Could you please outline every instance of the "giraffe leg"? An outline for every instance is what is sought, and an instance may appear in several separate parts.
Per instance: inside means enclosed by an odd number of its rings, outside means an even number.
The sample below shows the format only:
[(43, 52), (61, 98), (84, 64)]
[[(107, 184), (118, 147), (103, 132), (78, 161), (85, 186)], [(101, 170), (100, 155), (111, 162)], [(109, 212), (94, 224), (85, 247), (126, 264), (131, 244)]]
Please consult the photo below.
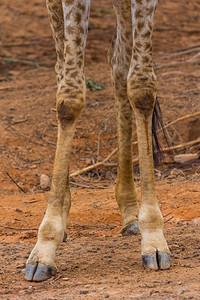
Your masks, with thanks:
[(130, 65), (132, 49), (132, 31), (131, 8), (131, 3), (127, 1), (113, 1), (115, 11), (117, 19), (117, 24), (116, 33), (113, 38), (110, 48), (109, 55), (109, 62), (111, 70), (111, 76), (113, 84), (116, 102), (117, 110), (118, 140), (118, 151), (119, 163), (115, 193), (117, 202), (121, 212), (123, 220), (123, 228), (121, 233), (124, 235), (133, 235), (138, 233), (139, 229), (138, 222), (137, 223), (138, 215), (137, 192), (135, 187), (133, 175), (132, 156), (132, 117), (133, 111), (128, 98), (127, 91), (127, 77)]
[(56, 66), (56, 70), (58, 82), (57, 101), (56, 101), (58, 125), (58, 136), (51, 188), (46, 213), (39, 229), (37, 242), (27, 261), (26, 268), (25, 279), (31, 281), (44, 281), (56, 273), (55, 255), (56, 250), (63, 239), (67, 216), (71, 205), (71, 199), (69, 185), (69, 164), (72, 141), (76, 126), (77, 121), (84, 107), (86, 90), (84, 71), (84, 55), (88, 25), (89, 9), (90, 1), (83, 0), (65, 1), (56, 1), (48, 0), (47, 5), (56, 46), (58, 60)]
[(142, 202), (139, 214), (139, 225), (142, 237), (142, 259), (145, 266), (154, 270), (161, 269), (168, 269), (170, 266), (170, 253), (163, 232), (163, 218), (159, 208), (158, 202), (156, 196), (154, 180), (154, 167), (152, 149), (152, 114), (156, 96), (156, 78), (153, 70), (152, 53), (152, 31), (153, 21), (157, 0), (142, 1), (132, 0), (132, 12), (133, 34), (134, 38), (131, 64), (128, 76), (128, 95), (136, 117), (137, 130), (139, 153), (140, 170), (141, 184)]

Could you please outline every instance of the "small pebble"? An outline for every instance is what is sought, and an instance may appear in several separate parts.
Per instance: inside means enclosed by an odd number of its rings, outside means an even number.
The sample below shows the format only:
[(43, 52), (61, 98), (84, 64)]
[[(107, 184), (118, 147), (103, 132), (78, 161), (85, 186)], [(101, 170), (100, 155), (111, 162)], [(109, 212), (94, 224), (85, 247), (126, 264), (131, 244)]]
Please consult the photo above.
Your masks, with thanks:
[(89, 292), (89, 290), (87, 289), (82, 289), (78, 291), (81, 293), (79, 294), (88, 294)]
[(177, 293), (179, 295), (183, 294), (185, 291), (184, 287), (183, 289), (178, 290)]
[(30, 166), (30, 169), (34, 169), (37, 168), (37, 165), (34, 165)]
[(200, 227), (200, 217), (196, 218), (191, 221), (191, 224), (195, 226)]
[(40, 177), (40, 187), (45, 190), (49, 188), (50, 188), (51, 183), (50, 179), (46, 174), (42, 174)]
[(66, 277), (67, 278), (62, 278), (62, 280), (67, 281), (70, 279)]

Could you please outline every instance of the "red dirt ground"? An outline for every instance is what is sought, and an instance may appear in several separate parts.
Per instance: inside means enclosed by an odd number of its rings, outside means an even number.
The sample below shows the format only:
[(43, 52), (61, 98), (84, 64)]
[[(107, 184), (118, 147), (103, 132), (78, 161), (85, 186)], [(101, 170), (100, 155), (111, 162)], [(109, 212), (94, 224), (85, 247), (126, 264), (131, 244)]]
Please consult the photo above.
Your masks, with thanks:
[[(199, 153), (200, 149), (199, 144), (171, 152), (166, 152), (164, 163), (155, 171), (157, 192), (165, 223), (165, 232), (172, 255), (172, 267), (168, 271), (154, 272), (142, 268), (140, 256), (140, 236), (132, 238), (120, 237), (121, 219), (114, 196), (114, 184), (116, 176), (117, 156), (113, 156), (107, 165), (71, 179), (73, 202), (68, 222), (68, 239), (58, 250), (57, 258), (58, 272), (54, 278), (42, 283), (32, 283), (24, 281), (24, 272), (25, 262), (36, 240), (37, 230), (45, 211), (48, 191), (42, 189), (39, 180), (42, 173), (51, 177), (54, 156), (57, 130), (55, 112), (55, 102), (56, 84), (54, 70), (55, 52), (44, 1), (38, 0), (25, 1), (20, 0), (12, 1), (2, 0), (0, 4), (0, 50), (0, 167), (0, 218), (1, 253), (0, 260), (0, 299), (169, 299), (200, 299), (200, 247), (199, 242), (200, 230), (197, 222), (200, 215), (200, 163), (199, 159), (183, 164), (174, 163), (173, 154), (188, 153)], [(155, 66), (158, 79), (160, 104), (162, 108), (165, 124), (183, 116), (200, 111), (200, 71), (199, 62), (200, 44), (199, 17), (200, 1), (163, 0), (159, 2), (156, 14), (153, 45)], [(106, 55), (115, 25), (115, 17), (112, 10), (111, 1), (101, 1), (93, 0), (86, 55), (86, 77), (106, 87), (100, 91), (88, 91), (86, 107), (78, 123), (72, 150), (71, 171), (83, 168), (106, 157), (117, 146), (115, 112), (115, 106)], [(200, 118), (196, 116), (176, 123), (168, 128), (168, 135), (173, 146), (200, 138)], [(139, 191), (140, 187), (138, 166), (134, 166), (134, 171)], [(25, 191), (20, 190), (10, 177)], [(135, 128), (132, 136), (136, 139)], [(137, 155), (137, 147), (133, 150)]]

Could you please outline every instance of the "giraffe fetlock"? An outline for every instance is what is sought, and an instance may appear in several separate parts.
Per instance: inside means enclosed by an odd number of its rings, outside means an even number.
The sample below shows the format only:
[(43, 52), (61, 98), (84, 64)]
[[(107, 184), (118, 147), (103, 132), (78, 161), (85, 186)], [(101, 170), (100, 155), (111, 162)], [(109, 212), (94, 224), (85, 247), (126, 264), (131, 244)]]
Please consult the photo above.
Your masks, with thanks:
[(143, 263), (145, 267), (155, 270), (162, 269), (168, 269), (170, 266), (170, 253), (163, 231), (163, 218), (160, 210), (158, 204), (152, 205), (142, 205), (140, 209), (138, 218), (139, 222), (139, 226), (142, 238), (141, 245), (142, 250), (141, 253)]
[[(123, 223), (123, 227), (121, 231), (121, 234), (125, 236), (128, 235), (136, 235), (139, 233), (138, 216), (138, 210), (139, 212), (137, 197), (137, 193), (135, 188), (133, 179), (128, 181), (131, 184), (127, 185), (128, 184), (121, 185), (118, 178), (118, 181), (115, 190), (115, 195), (122, 217)], [(120, 174), (120, 172), (117, 173)]]
[(52, 211), (50, 212), (47, 211), (45, 216), (40, 226), (38, 233), (38, 237), (37, 242), (31, 253), (26, 263), (25, 279), (29, 281), (41, 281), (45, 280), (49, 278), (56, 273), (57, 268), (56, 267), (55, 258), (55, 254), (57, 249), (63, 240), (65, 225), (63, 219), (62, 214), (58, 214)]

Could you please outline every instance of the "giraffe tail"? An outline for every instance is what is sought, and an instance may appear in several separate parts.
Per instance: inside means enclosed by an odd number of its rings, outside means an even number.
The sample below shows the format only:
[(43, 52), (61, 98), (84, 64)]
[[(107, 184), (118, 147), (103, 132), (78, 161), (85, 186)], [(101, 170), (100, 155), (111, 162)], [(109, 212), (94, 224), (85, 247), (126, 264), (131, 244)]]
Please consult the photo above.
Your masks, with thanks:
[(153, 154), (154, 162), (155, 166), (158, 166), (160, 162), (164, 159), (164, 156), (158, 133), (160, 131), (162, 132), (164, 139), (168, 146), (170, 147), (169, 139), (168, 139), (165, 128), (163, 120), (161, 108), (157, 97), (156, 99), (153, 112), (152, 121), (152, 130), (153, 150)]

